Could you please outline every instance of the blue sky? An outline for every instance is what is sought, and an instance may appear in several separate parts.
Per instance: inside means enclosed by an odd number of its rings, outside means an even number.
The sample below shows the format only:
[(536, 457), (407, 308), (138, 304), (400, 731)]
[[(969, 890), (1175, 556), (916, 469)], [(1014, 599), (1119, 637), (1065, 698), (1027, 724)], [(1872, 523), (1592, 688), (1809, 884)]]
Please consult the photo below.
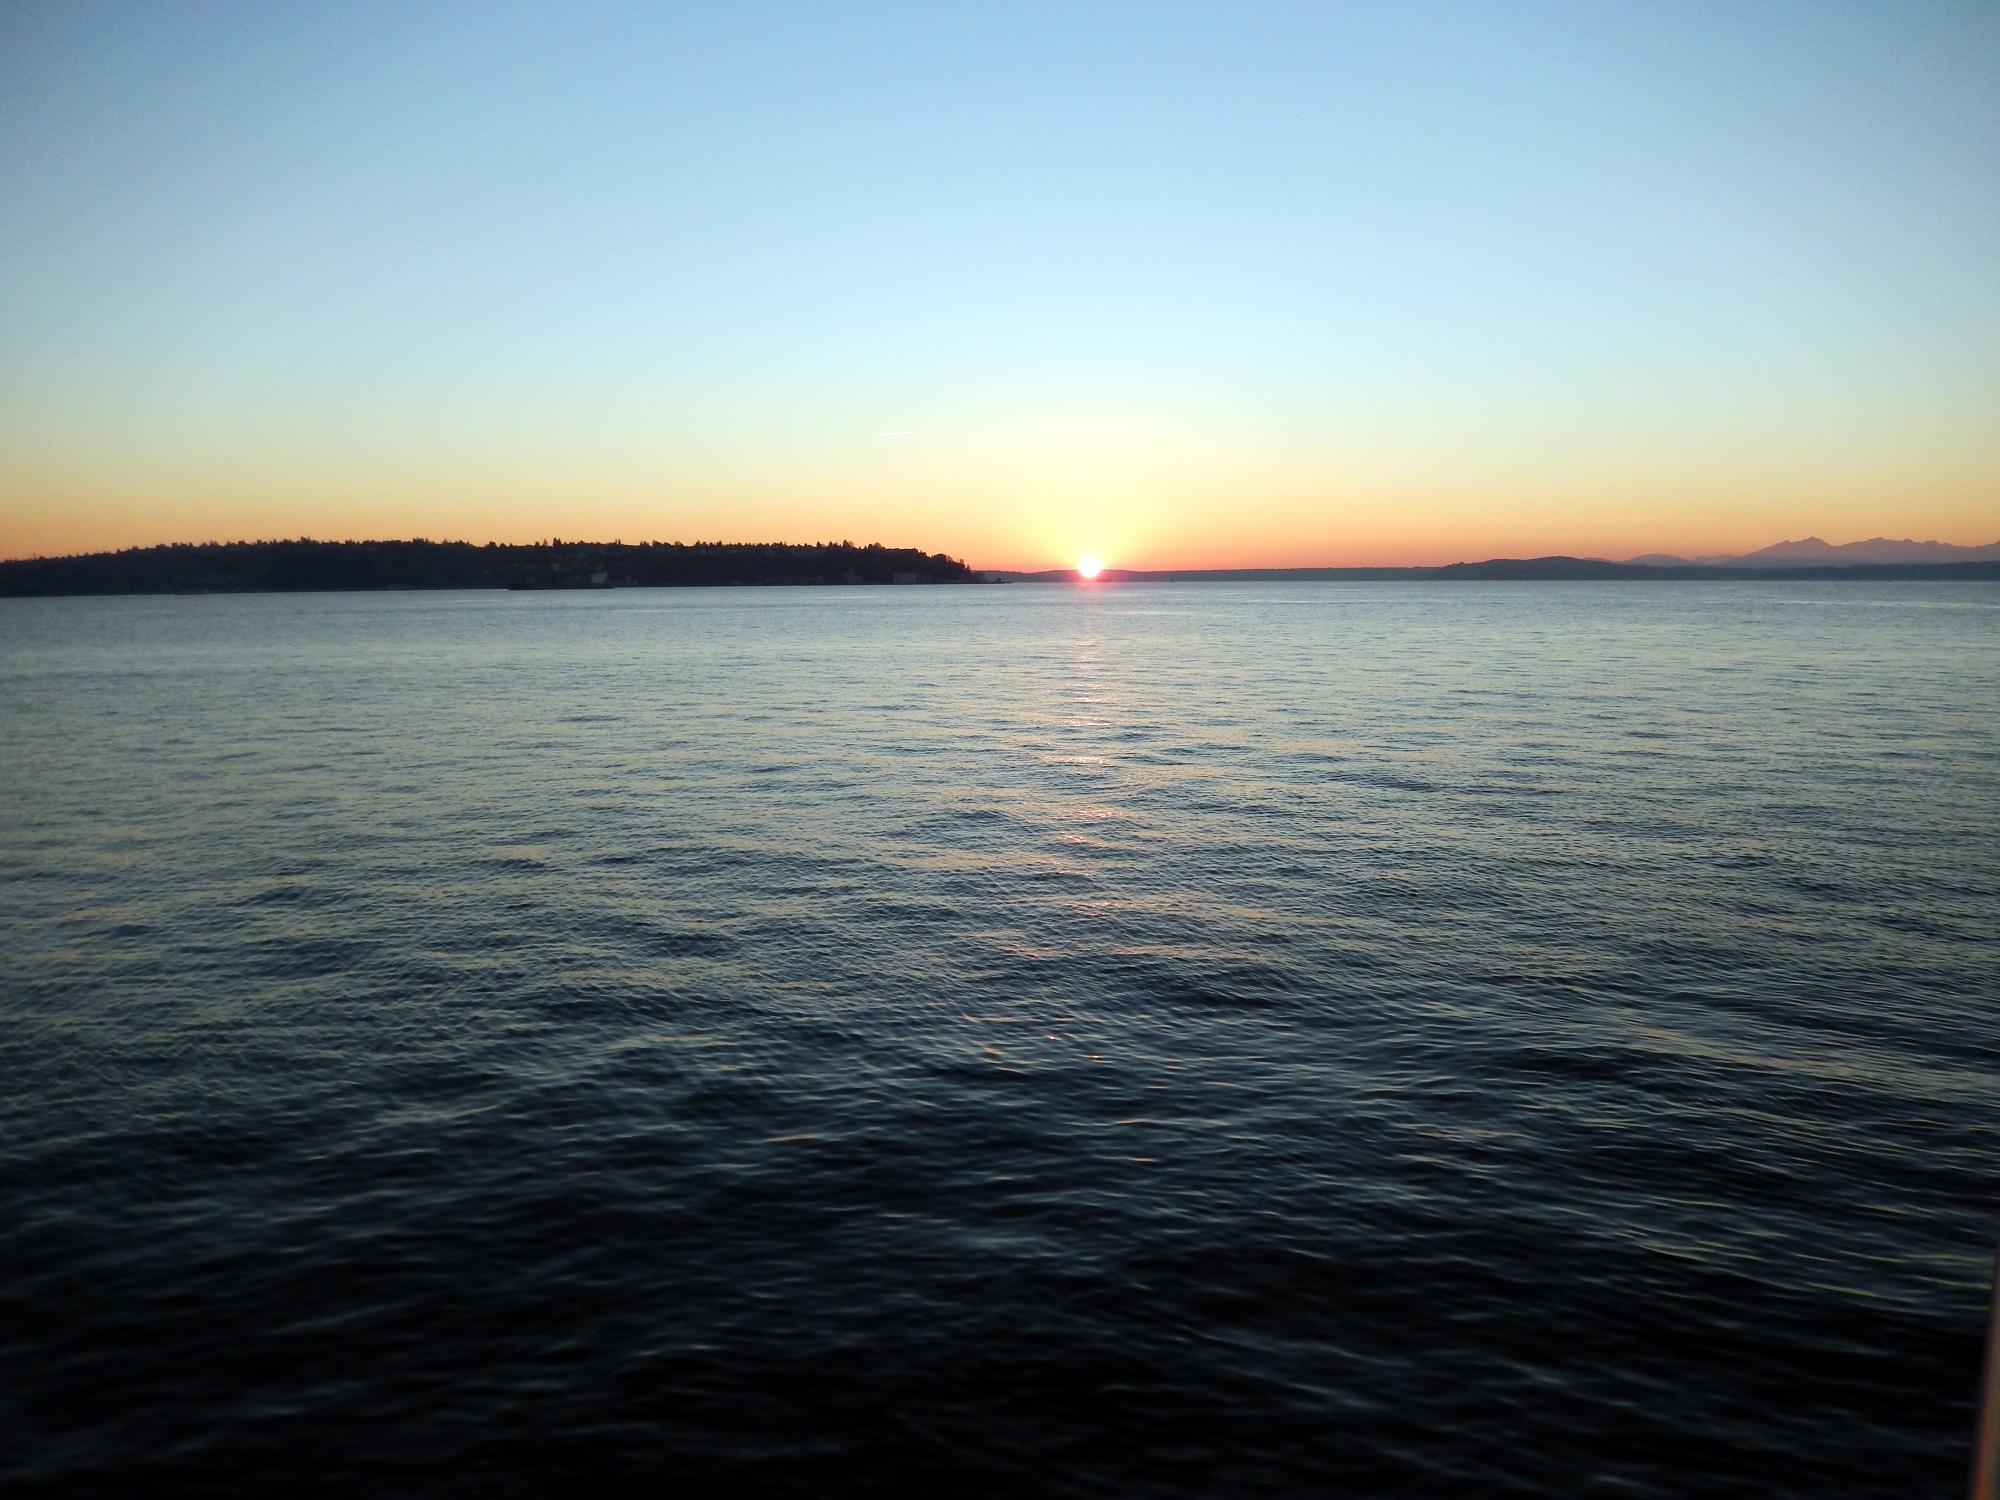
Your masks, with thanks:
[(1094, 546), (1115, 562), (1416, 560), (1498, 550), (1712, 549), (1818, 532), (2000, 536), (2000, 7), (1984, 5), (807, 6), (27, 5), (0, 16), (0, 553), (232, 534), (877, 536), (1012, 565)]

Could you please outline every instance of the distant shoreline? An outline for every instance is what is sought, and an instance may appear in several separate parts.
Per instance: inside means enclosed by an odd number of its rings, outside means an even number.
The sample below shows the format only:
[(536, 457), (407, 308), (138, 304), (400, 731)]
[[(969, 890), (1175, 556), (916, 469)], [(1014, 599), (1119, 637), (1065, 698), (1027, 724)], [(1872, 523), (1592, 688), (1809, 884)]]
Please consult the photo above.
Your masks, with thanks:
[[(181, 544), (64, 557), (0, 560), (0, 597), (499, 590), (539, 592), (627, 588), (1019, 583), (1083, 583), (1073, 570), (979, 570), (949, 556), (876, 544), (604, 543), (553, 541), (524, 546), (419, 540), (350, 542), (290, 541)], [(2000, 581), (2000, 561), (1814, 564), (1643, 564), (1554, 556), (1421, 567), (1105, 570), (1093, 586), (1134, 583), (1572, 581), (1665, 582), (1688, 581)]]
[(0, 597), (418, 590), (571, 591), (634, 587), (702, 586), (976, 584), (984, 580), (960, 560), (915, 549), (837, 542), (802, 544), (574, 542), (557, 539), (523, 546), (428, 540), (333, 542), (303, 540), (178, 544), (57, 558), (0, 561)]

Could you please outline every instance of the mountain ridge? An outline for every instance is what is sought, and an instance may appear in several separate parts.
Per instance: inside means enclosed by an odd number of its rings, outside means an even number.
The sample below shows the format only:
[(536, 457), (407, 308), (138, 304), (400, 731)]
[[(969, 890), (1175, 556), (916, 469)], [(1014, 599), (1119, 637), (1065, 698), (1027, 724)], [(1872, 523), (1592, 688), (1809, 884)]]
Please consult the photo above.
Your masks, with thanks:
[(1725, 554), (1690, 557), (1661, 553), (1650, 553), (1624, 560), (1627, 565), (1677, 567), (1686, 566), (1731, 567), (1885, 565), (1894, 564), (2000, 561), (2000, 542), (1975, 546), (1879, 536), (1844, 544), (1832, 544), (1814, 535), (1794, 540), (1784, 540), (1745, 554)]

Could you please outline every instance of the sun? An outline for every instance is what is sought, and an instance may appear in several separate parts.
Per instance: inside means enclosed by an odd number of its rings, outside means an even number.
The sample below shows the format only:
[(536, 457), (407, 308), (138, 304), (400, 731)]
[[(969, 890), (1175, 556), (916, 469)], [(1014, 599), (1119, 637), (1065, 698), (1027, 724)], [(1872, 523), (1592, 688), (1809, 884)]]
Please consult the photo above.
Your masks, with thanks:
[(1086, 554), (1078, 558), (1076, 570), (1080, 578), (1087, 581), (1096, 579), (1102, 571), (1103, 565), (1098, 557), (1092, 554)]

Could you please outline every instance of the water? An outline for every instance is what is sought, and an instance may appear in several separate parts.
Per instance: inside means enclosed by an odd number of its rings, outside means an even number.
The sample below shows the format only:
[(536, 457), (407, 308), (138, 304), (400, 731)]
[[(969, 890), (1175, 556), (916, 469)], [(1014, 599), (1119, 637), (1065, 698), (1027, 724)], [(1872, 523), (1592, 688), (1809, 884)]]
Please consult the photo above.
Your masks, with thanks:
[(2000, 587), (1725, 583), (1713, 585), (1310, 585), (238, 597), (0, 602), (0, 1395), (0, 1487), (65, 1494), (246, 1488), (505, 1495), (657, 1477), (738, 1494), (1928, 1496), (1963, 1485), (2000, 1177)]

